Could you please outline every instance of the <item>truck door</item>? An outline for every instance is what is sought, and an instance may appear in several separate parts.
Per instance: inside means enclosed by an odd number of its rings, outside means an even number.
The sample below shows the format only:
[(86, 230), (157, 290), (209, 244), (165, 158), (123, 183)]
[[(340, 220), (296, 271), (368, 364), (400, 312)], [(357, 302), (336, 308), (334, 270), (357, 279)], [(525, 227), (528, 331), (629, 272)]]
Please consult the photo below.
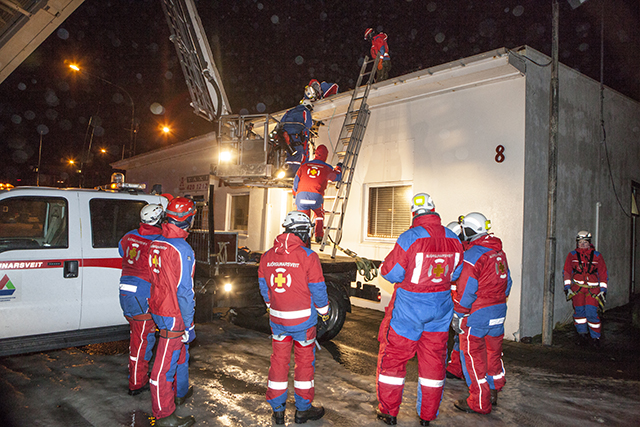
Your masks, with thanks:
[(4, 194), (0, 202), (0, 338), (5, 338), (78, 329), (80, 321), (81, 297), (81, 273), (79, 267), (81, 259), (81, 247), (77, 199), (73, 196), (69, 197), (60, 192), (50, 193), (39, 196), (16, 191)]
[(148, 201), (123, 193), (105, 193), (101, 195), (93, 193), (80, 193), (80, 206), (88, 206), (88, 218), (82, 221), (83, 235), (83, 263), (81, 267), (83, 277), (82, 312), (80, 325), (82, 329), (116, 325), (121, 324), (126, 324), (119, 302), (119, 281), (121, 273), (121, 258), (118, 252), (118, 244), (121, 238), (128, 232), (139, 227), (141, 209)]

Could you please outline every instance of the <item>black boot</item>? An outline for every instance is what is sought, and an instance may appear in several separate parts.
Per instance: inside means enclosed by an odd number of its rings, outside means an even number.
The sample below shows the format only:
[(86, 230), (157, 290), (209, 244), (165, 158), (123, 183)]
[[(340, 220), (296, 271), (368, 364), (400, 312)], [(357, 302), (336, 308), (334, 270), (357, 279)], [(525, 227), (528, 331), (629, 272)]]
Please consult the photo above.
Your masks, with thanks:
[(600, 347), (600, 339), (598, 338), (591, 338), (591, 344), (594, 348), (599, 349)]
[(285, 412), (284, 410), (282, 411), (274, 411), (272, 417), (273, 418), (276, 425), (284, 425), (285, 423)]
[(193, 386), (190, 386), (188, 389), (187, 393), (182, 397), (175, 397), (174, 401), (176, 406), (179, 406), (185, 403), (185, 401), (193, 395)]
[(578, 344), (581, 346), (587, 346), (589, 343), (589, 338), (587, 334), (578, 334)]
[(423, 426), (428, 426), (430, 425), (430, 421), (422, 419), (421, 417), (420, 419), (420, 425)]
[(196, 419), (192, 416), (182, 417), (175, 416), (175, 410), (170, 416), (162, 418), (156, 419), (154, 426), (157, 427), (189, 427), (195, 424)]
[(318, 407), (311, 406), (310, 408), (304, 411), (300, 411), (296, 410), (295, 415), (295, 423), (299, 424), (304, 423), (309, 420), (317, 420), (322, 418), (325, 412), (324, 408), (322, 406)]
[(457, 400), (454, 404), (455, 407), (460, 410), (467, 413), (475, 413), (475, 411), (469, 407), (468, 403), (467, 403), (466, 399)]
[(497, 406), (498, 396), (498, 391), (494, 389), (490, 389), (490, 401), (492, 405), (493, 406)]
[(446, 378), (450, 379), (454, 379), (461, 380), (462, 378), (448, 371), (446, 371)]
[(379, 411), (377, 413), (377, 419), (382, 420), (385, 424), (390, 425), (396, 425), (397, 423), (397, 418), (396, 416), (392, 416), (388, 414), (383, 413)]
[(135, 396), (143, 392), (148, 391), (150, 390), (150, 386), (149, 383), (148, 383), (143, 386), (137, 389), (129, 389), (128, 394), (132, 396)]

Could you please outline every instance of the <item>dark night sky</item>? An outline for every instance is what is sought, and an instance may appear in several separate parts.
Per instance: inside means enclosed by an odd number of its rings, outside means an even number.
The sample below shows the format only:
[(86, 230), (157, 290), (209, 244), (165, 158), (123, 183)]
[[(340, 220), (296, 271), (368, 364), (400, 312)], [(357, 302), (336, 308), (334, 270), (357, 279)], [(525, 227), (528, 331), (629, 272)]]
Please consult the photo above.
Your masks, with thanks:
[[(234, 113), (276, 112), (297, 104), (310, 77), (340, 84), (341, 92), (352, 88), (362, 59), (370, 47), (363, 39), (364, 30), (370, 26), (387, 33), (392, 60), (391, 77), (503, 47), (512, 48), (527, 44), (549, 55), (551, 50), (551, 0), (394, 0), (390, 1), (248, 0), (227, 1), (201, 0), (197, 5)], [(107, 163), (120, 159), (123, 145), (129, 146), (131, 107), (126, 93), (93, 77), (83, 77), (70, 70), (67, 63), (77, 61), (87, 71), (126, 89), (134, 101), (137, 126), (136, 150), (138, 154), (213, 130), (213, 125), (193, 114), (188, 93), (159, 0), (87, 0), (35, 52), (0, 85), (0, 180), (16, 184), (35, 183), (40, 131), (43, 139), (42, 172), (63, 169), (68, 158), (79, 159), (93, 132), (92, 149), (109, 148), (107, 156), (96, 155), (85, 163), (95, 170), (107, 170)], [(636, 0), (607, 0), (604, 15), (604, 84), (640, 101), (640, 2)], [(564, 0), (560, 1), (560, 61), (600, 81), (600, 28), (603, 0), (591, 0), (574, 10)], [(157, 128), (164, 123), (172, 125), (175, 134), (163, 137)]]

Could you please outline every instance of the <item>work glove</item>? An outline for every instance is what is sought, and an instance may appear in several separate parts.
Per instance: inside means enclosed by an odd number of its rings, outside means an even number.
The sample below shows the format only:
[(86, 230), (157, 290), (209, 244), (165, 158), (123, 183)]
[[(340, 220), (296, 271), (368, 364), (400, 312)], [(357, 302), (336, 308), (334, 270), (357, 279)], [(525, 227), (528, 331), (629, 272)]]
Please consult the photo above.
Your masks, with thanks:
[(340, 162), (336, 164), (337, 169), (338, 168), (342, 168), (343, 164), (344, 163)]
[(184, 331), (184, 333), (181, 340), (184, 344), (190, 343), (195, 339), (196, 335), (195, 330), (195, 326), (192, 326), (192, 327)]
[(606, 292), (602, 291), (597, 294), (597, 298), (601, 300), (602, 304), (605, 304), (606, 302)]
[(451, 323), (451, 326), (454, 331), (459, 334), (462, 334), (463, 332), (460, 325), (461, 323), (461, 319), (458, 315), (454, 313)]
[(318, 315), (319, 319), (317, 326), (316, 338), (318, 339), (328, 331), (328, 322), (330, 318), (330, 308), (329, 306), (327, 313), (324, 315)]
[(568, 301), (575, 296), (576, 292), (575, 292), (571, 289), (569, 288), (564, 290), (566, 298), (567, 302)]

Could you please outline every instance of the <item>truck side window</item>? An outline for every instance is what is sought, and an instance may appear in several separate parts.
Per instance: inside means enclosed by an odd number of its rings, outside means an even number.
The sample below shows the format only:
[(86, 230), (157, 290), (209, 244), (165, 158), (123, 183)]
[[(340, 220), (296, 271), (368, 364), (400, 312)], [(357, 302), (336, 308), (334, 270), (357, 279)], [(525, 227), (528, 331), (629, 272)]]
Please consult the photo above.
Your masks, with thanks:
[(5, 199), (0, 202), (0, 252), (9, 250), (68, 248), (68, 207), (66, 199), (57, 197), (14, 197)]
[(90, 210), (92, 229), (92, 246), (95, 248), (117, 248), (119, 240), (128, 232), (139, 227), (140, 219), (140, 211), (147, 202), (135, 200), (101, 199), (95, 198), (90, 200)]

